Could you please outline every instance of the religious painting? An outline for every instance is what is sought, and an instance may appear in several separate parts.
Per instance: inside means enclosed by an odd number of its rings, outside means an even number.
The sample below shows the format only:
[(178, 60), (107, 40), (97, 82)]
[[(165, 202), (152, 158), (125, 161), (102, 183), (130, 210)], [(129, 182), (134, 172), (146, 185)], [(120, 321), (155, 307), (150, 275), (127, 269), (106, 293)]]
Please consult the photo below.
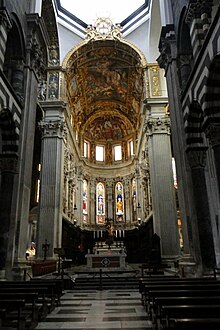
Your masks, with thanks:
[(91, 140), (93, 139), (96, 141), (101, 140), (105, 140), (112, 141), (119, 140), (119, 141), (128, 135), (132, 133), (132, 129), (123, 120), (123, 119), (118, 116), (108, 115), (104, 116), (106, 117), (101, 116), (95, 119), (89, 123), (85, 130), (85, 137)]
[(97, 224), (104, 224), (105, 222), (105, 188), (103, 183), (101, 182), (99, 182), (96, 187), (96, 220)]

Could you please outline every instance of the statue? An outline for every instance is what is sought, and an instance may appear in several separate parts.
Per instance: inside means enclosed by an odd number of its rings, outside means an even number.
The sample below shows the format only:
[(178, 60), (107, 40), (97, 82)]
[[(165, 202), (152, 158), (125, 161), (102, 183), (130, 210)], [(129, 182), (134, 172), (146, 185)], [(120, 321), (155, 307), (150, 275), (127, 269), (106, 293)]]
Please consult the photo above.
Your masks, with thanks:
[(106, 243), (108, 246), (110, 250), (110, 246), (113, 244), (114, 240), (115, 231), (114, 233), (114, 226), (109, 222), (111, 221), (107, 220), (106, 231), (107, 231), (106, 236), (107, 237), (106, 239)]

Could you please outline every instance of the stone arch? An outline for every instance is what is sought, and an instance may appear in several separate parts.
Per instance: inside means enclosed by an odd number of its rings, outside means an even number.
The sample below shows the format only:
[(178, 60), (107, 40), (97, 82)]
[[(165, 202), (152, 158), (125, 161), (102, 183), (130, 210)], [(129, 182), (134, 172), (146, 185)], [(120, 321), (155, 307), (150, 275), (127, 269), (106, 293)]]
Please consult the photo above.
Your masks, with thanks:
[(178, 67), (178, 73), (180, 85), (181, 88), (184, 89), (188, 80), (191, 70), (192, 53), (192, 49), (190, 33), (189, 26), (185, 23), (186, 8), (184, 7), (181, 13), (179, 23), (177, 34), (177, 45)]

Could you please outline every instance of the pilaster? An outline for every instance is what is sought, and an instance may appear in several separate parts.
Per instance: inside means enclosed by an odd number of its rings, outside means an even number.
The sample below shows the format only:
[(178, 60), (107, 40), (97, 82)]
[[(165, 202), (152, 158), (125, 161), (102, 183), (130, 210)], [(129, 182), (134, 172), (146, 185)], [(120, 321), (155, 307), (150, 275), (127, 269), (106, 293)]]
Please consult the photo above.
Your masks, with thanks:
[(95, 199), (96, 191), (96, 183), (94, 178), (90, 178), (90, 217), (92, 226), (95, 226), (96, 222), (96, 212), (95, 207), (96, 203)]
[(106, 194), (107, 198), (106, 199), (107, 207), (106, 211), (107, 211), (106, 217), (110, 219), (114, 219), (115, 218), (115, 214), (113, 214), (113, 190), (114, 192), (113, 187), (114, 186), (113, 181), (112, 179), (107, 179), (106, 182)]

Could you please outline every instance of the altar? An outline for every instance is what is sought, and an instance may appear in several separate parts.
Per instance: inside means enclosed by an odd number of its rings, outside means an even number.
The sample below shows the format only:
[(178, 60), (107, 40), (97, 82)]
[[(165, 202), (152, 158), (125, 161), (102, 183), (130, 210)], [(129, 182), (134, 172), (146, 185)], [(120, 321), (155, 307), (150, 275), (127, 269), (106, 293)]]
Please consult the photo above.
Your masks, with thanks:
[(110, 248), (106, 245), (105, 244), (100, 247), (95, 246), (94, 251), (94, 253), (89, 253), (86, 255), (87, 263), (87, 267), (95, 270), (97, 269), (101, 269), (116, 270), (114, 269), (124, 270), (126, 267), (125, 261), (126, 255), (125, 250), (123, 246), (116, 246), (114, 243)]

